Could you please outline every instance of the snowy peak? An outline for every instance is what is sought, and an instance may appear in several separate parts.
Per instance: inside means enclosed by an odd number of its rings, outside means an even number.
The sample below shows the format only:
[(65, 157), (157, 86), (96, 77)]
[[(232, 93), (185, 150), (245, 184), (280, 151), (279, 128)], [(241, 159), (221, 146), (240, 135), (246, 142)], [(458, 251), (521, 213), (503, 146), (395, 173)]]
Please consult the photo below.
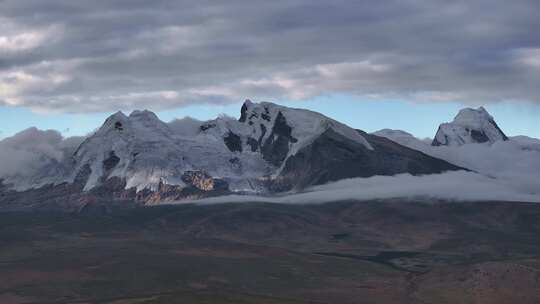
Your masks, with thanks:
[(147, 110), (141, 111), (137, 110), (132, 112), (128, 117), (121, 111), (115, 113), (108, 117), (104, 123), (94, 135), (95, 136), (104, 136), (108, 134), (120, 134), (141, 137), (139, 136), (149, 135), (157, 132), (163, 135), (170, 133), (169, 126), (160, 120), (155, 113)]
[[(90, 173), (85, 186), (86, 190), (91, 189), (111, 177), (117, 176), (126, 179), (129, 186), (142, 187), (159, 183), (160, 179), (160, 168), (163, 168), (164, 158), (168, 153), (173, 153), (175, 144), (171, 130), (167, 124), (163, 122), (152, 112), (146, 110), (142, 111), (134, 111), (128, 116), (119, 111), (109, 117), (98, 131), (84, 141), (77, 150), (74, 155), (75, 168), (71, 176), (72, 180), (81, 172), (89, 169)], [(144, 177), (136, 176), (144, 171)]]
[(471, 143), (486, 143), (491, 144), (497, 141), (504, 141), (509, 139), (507, 137), (504, 133), (498, 126), (493, 117), (487, 112), (485, 108), (481, 107), (477, 109), (467, 108), (460, 110), (452, 122), (441, 124), (432, 143), (433, 146), (458, 146)]
[(104, 123), (98, 130), (96, 133), (104, 133), (110, 130), (123, 130), (124, 127), (129, 118), (122, 112), (118, 111), (107, 118)]
[(487, 124), (494, 124), (494, 119), (487, 111), (484, 107), (480, 107), (476, 109), (467, 108), (460, 110), (454, 119), (453, 123), (457, 125), (479, 129), (483, 128)]

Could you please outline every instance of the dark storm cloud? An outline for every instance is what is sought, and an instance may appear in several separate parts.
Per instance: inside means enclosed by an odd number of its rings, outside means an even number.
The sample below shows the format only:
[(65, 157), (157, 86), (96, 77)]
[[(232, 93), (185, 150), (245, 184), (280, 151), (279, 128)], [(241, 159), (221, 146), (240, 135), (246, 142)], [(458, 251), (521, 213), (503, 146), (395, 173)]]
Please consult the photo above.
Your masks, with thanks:
[(493, 102), (504, 100), (540, 102), (540, 36), (535, 32), (540, 26), (540, 1), (424, 1), (420, 0), (348, 1), (325, 1), (303, 0), (271, 1), (89, 1), (54, 0), (48, 1), (6, 0), (0, 2), (0, 103), (25, 106), (44, 111), (106, 111), (121, 108), (144, 108), (163, 109), (201, 102), (226, 103), (248, 97), (259, 99), (301, 99), (328, 93), (355, 94), (372, 98), (394, 98), (430, 102), (450, 100), (465, 102)]

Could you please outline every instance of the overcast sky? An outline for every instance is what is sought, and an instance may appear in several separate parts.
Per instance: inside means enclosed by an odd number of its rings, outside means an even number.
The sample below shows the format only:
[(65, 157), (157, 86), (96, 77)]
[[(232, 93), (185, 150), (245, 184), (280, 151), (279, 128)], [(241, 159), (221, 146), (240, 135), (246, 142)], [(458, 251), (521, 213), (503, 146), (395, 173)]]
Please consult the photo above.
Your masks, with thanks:
[[(26, 111), (53, 113), (99, 113), (138, 108), (149, 108), (156, 111), (176, 111), (203, 104), (221, 109), (248, 97), (255, 100), (316, 102), (325, 96), (338, 96), (336, 104), (343, 102), (343, 96), (349, 96), (361, 105), (362, 101), (406, 102), (417, 106), (439, 104), (464, 105), (486, 105), (537, 109), (540, 104), (540, 6), (539, 0), (493, 0), (459, 1), (437, 0), (320, 1), (316, 0), (231, 1), (148, 1), (0, 0), (0, 119), (5, 118), (14, 108), (23, 109), (17, 120), (32, 125), (31, 116), (25, 116)], [(524, 119), (540, 121), (537, 111), (535, 116), (510, 118), (505, 124), (510, 125)], [(529, 121), (529, 135), (540, 134), (539, 125)]]

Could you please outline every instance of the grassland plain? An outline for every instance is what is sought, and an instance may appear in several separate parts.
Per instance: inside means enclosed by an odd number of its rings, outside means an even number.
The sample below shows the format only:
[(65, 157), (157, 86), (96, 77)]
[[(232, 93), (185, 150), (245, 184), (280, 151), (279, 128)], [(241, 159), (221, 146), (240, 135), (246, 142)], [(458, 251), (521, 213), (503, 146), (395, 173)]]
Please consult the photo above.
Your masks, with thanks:
[(103, 213), (98, 212), (87, 214), (31, 212), (0, 212), (0, 303), (108, 303), (112, 304), (151, 303), (466, 303), (540, 303), (540, 205), (527, 203), (487, 202), (465, 203), (385, 200), (365, 202), (338, 202), (319, 205), (288, 205), (257, 203), (238, 203), (198, 206), (192, 204), (139, 208)]

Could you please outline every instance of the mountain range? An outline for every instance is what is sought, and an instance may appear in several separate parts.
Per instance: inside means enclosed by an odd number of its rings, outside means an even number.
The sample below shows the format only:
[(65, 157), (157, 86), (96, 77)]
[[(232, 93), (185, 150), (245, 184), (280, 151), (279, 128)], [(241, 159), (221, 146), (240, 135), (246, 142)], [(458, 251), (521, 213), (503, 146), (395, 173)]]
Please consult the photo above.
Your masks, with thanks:
[[(267, 102), (256, 103), (246, 100), (240, 109), (240, 119), (223, 116), (204, 122), (188, 119), (164, 123), (151, 111), (135, 111), (128, 115), (118, 112), (110, 116), (99, 129), (75, 146), (73, 150), (65, 149), (61, 157), (40, 154), (41, 164), (30, 174), (20, 171), (0, 176), (0, 209), (39, 209), (88, 210), (97, 206), (110, 208), (153, 204), (231, 194), (273, 195), (301, 191), (309, 187), (349, 178), (379, 176), (391, 176), (405, 173), (413, 175), (439, 174), (448, 171), (477, 170), (430, 152), (428, 143), (419, 140), (404, 131), (382, 130), (371, 134), (355, 129), (316, 112), (286, 107)], [(453, 122), (441, 124), (430, 146), (457, 147), (468, 144), (492, 145), (497, 142), (509, 140), (484, 108), (461, 110)]]

